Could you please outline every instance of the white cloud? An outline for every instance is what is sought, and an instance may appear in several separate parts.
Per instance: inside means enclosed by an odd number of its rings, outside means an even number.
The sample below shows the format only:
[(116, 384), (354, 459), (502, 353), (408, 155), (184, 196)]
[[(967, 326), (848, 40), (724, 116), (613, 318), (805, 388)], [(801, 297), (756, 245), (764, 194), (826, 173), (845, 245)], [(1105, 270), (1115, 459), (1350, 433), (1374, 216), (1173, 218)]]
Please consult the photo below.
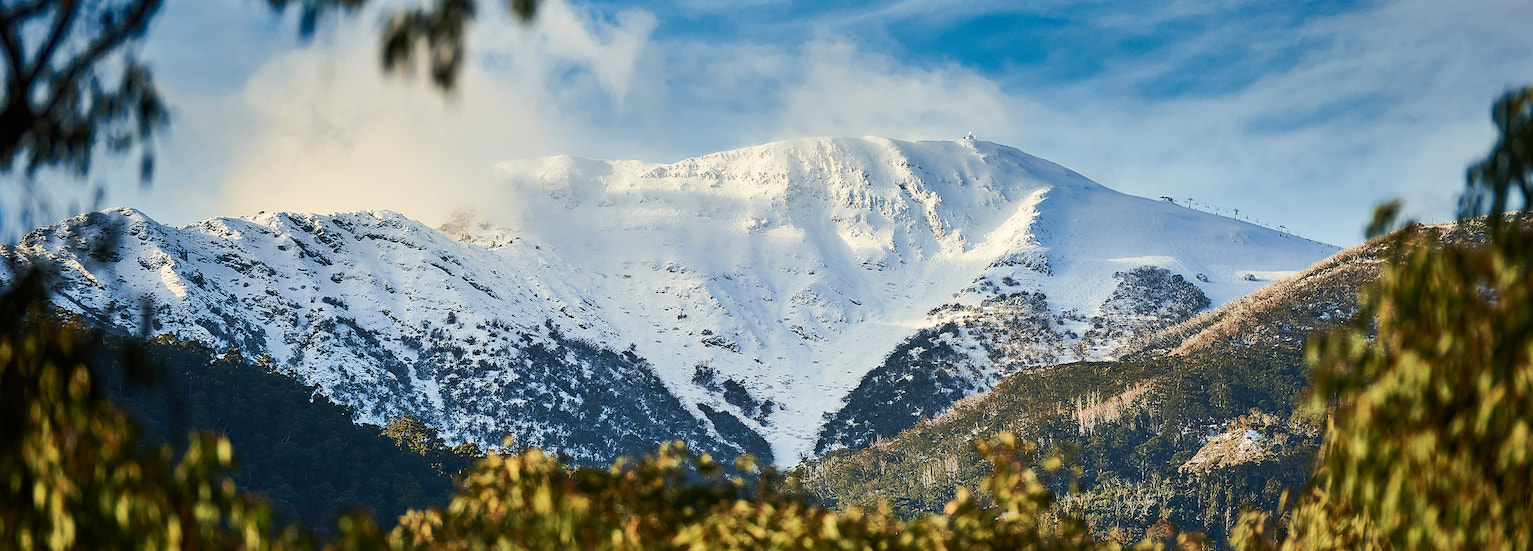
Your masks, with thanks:
[(451, 211), (466, 206), (484, 207), (485, 200), (497, 192), (491, 164), (506, 158), (558, 153), (582, 135), (580, 126), (568, 124), (571, 100), (590, 102), (593, 94), (610, 105), (622, 105), (635, 63), (655, 22), (643, 12), (626, 12), (610, 23), (556, 1), (544, 5), (536, 26), (520, 28), (501, 20), (477, 23), (469, 40), (477, 62), (466, 65), (457, 88), (445, 97), (421, 80), (383, 76), (378, 69), (374, 27), (358, 18), (336, 30), (335, 46), (295, 50), (276, 57), (250, 78), (241, 96), (252, 120), (223, 188), (224, 214), (248, 214), (260, 210), (329, 211), (378, 208), (396, 210), (431, 223), (442, 221)]
[[(494, 211), (496, 202), (510, 202), (489, 167), (510, 158), (559, 153), (659, 160), (805, 135), (884, 135), (915, 138), (960, 136), (967, 130), (984, 131), (1005, 117), (1004, 95), (986, 79), (961, 67), (911, 68), (890, 57), (861, 50), (850, 40), (832, 36), (803, 45), (726, 45), (654, 41), (649, 37), (659, 22), (647, 12), (628, 10), (609, 18), (592, 10), (554, 2), (544, 5), (534, 26), (516, 27), (497, 20), (478, 24), (469, 40), (475, 62), (467, 67), (457, 91), (445, 101), (420, 81), (401, 81), (378, 74), (372, 26), (352, 21), (333, 32), (334, 46), (295, 50), (276, 56), (250, 78), (242, 96), (248, 122), (224, 186), (222, 214), (248, 214), (260, 210), (330, 211), (386, 207), (435, 224), (463, 205)], [(210, 116), (230, 121), (228, 113)]]
[[(632, 8), (618, 13), (610, 23), (593, 11), (577, 9), (562, 1), (545, 2), (540, 8), (537, 22), (526, 34), (507, 40), (488, 40), (488, 48), (494, 54), (517, 56), (522, 63), (535, 62), (542, 64), (574, 63), (584, 65), (616, 104), (621, 105), (627, 93), (637, 60), (649, 43), (649, 37), (658, 23), (653, 14)], [(483, 34), (488, 31), (500, 37), (508, 37), (503, 27), (480, 25), (478, 30)]]
[(802, 48), (795, 62), (803, 77), (786, 82), (781, 91), (782, 101), (776, 138), (824, 135), (876, 135), (906, 139), (956, 138), (971, 130), (987, 134), (997, 133), (1009, 118), (1008, 100), (992, 82), (971, 71), (954, 66), (925, 69), (908, 67), (887, 56), (860, 50), (855, 44), (844, 40), (812, 42)]

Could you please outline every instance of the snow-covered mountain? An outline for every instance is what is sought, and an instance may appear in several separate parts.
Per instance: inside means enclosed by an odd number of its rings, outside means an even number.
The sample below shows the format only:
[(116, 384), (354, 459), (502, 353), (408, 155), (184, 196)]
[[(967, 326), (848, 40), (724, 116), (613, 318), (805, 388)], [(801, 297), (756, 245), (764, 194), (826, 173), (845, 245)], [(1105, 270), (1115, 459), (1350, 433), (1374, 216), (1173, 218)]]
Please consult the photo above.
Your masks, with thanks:
[(1112, 191), (1062, 167), (1007, 147), (975, 140), (912, 142), (869, 138), (792, 140), (664, 164), (557, 157), (506, 163), (498, 167), (515, 202), (507, 208), (433, 229), (394, 213), (266, 214), (244, 219), (217, 218), (174, 229), (126, 209), (81, 215), (32, 233), (3, 253), (15, 264), (46, 259), (62, 272), (58, 305), (122, 330), (138, 330), (140, 303), (153, 306), (150, 331), (236, 349), (314, 386), (370, 423), (408, 412), (434, 423), (449, 440), (497, 444), (502, 434), (591, 462), (645, 450), (662, 440), (681, 438), (715, 454), (748, 451), (788, 464), (833, 447), (862, 445), (1027, 367), (1116, 354), (1121, 346), (1326, 258), (1337, 248), (1222, 217)]

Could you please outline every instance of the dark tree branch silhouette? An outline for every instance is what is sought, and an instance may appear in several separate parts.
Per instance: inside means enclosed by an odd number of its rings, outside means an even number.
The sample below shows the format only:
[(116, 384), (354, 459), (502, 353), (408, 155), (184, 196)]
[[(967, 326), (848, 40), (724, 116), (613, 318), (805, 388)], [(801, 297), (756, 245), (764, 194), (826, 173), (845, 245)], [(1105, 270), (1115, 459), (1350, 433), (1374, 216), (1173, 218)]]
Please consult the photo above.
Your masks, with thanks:
[[(1467, 175), (1466, 189), (1460, 201), (1460, 218), (1469, 218), (1486, 215), (1493, 231), (1500, 232), (1504, 213), (1516, 210), (1533, 210), (1533, 85), (1522, 89), (1509, 91), (1496, 101), (1492, 109), (1492, 117), (1500, 137), (1485, 158), (1471, 166)], [(1514, 192), (1521, 197), (1521, 205), (1512, 209), (1510, 201)]]
[[(396, 11), (390, 16), (382, 34), (382, 66), (385, 72), (394, 72), (402, 69), (413, 71), (416, 58), (424, 53), (432, 82), (443, 92), (453, 90), (464, 59), (466, 26), (476, 17), (479, 0), (436, 0), (431, 7)], [(312, 37), (320, 20), (330, 11), (355, 12), (366, 5), (369, 0), (266, 0), (276, 12), (283, 12), (290, 7), (298, 8), (300, 14), (299, 31), (302, 37)], [(539, 0), (505, 0), (506, 8), (524, 23), (530, 22), (535, 14)]]
[[(0, 173), (20, 168), (30, 177), (40, 168), (61, 167), (82, 177), (89, 172), (94, 146), (103, 142), (113, 153), (123, 153), (137, 145), (141, 151), (140, 175), (146, 182), (153, 173), (152, 139), (155, 131), (168, 123), (168, 114), (149, 69), (131, 54), (130, 46), (143, 37), (162, 0), (93, 1), (69, 0), (38, 0), (0, 9), (0, 53), (5, 57), (6, 83), (0, 105)], [(29, 49), (28, 36), (39, 36), (34, 49)]]

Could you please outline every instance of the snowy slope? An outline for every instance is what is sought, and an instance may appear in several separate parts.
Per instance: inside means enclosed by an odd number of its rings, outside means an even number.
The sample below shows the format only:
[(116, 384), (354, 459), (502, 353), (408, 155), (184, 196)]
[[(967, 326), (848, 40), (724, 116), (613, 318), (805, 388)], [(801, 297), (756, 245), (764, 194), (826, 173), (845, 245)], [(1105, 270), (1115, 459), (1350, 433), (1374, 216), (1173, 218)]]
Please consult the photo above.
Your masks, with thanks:
[[(869, 138), (792, 140), (664, 164), (558, 157), (505, 163), (498, 167), (515, 202), (437, 231), (388, 212), (217, 219), (171, 229), (129, 210), (78, 217), (32, 234), (8, 254), (60, 261), (70, 282), (58, 303), (120, 327), (134, 327), (133, 302), (145, 298), (158, 307), (154, 329), (261, 355), (372, 421), (411, 411), (437, 423), (449, 438), (494, 443), (506, 431), (525, 443), (562, 449), (576, 458), (603, 459), (664, 431), (717, 451), (769, 449), (780, 464), (858, 439), (821, 437), (830, 420), (847, 434), (914, 389), (899, 386), (937, 368), (920, 360), (923, 338), (947, 342), (944, 393), (981, 391), (1001, 375), (1033, 365), (1112, 355), (1127, 340), (1182, 320), (1201, 307), (1222, 304), (1326, 257), (1337, 249), (1244, 223), (1113, 191), (1059, 166), (1004, 146), (973, 140), (908, 142)], [(115, 226), (126, 236), (96, 248), (97, 234)], [(626, 436), (628, 444), (602, 443), (602, 430)], [(911, 410), (927, 416), (940, 402)]]

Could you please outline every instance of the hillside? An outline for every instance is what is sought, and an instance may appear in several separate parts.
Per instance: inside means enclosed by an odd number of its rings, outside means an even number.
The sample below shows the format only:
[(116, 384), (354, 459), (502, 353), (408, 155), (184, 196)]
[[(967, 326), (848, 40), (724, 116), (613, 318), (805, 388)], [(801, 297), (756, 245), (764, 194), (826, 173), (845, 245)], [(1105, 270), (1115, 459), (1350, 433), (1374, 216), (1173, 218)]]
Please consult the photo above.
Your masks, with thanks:
[(1378, 274), (1382, 242), (1370, 242), (1343, 251), (1289, 278), (1145, 338), (1121, 361), (1077, 363), (1033, 370), (1008, 377), (988, 392), (966, 398), (947, 412), (860, 450), (841, 450), (800, 466), (806, 485), (820, 500), (843, 507), (885, 500), (905, 515), (939, 510), (961, 485), (973, 488), (985, 471), (970, 447), (972, 441), (1010, 430), (1081, 467), (1081, 491), (1071, 492), (1065, 478), (1051, 482), (1057, 493), (1067, 494), (1060, 506), (1093, 520), (1097, 532), (1133, 540), (1163, 515), (1180, 527), (1209, 532), (1220, 542), (1245, 500), (1274, 511), (1282, 491), (1307, 482), (1307, 462), (1318, 444), (1320, 422), (1293, 408), (1309, 377), (1302, 344), (1307, 337), (1341, 324), (1355, 314), (1358, 288)]
[(1228, 347), (1302, 349), (1303, 342), (1309, 337), (1357, 314), (1357, 291), (1379, 274), (1382, 242), (1370, 241), (1344, 250), (1285, 280), (1235, 300), (1222, 307), (1204, 312), (1129, 345), (1125, 353), (1126, 358), (1151, 357), (1166, 354), (1181, 356), (1215, 354)]

